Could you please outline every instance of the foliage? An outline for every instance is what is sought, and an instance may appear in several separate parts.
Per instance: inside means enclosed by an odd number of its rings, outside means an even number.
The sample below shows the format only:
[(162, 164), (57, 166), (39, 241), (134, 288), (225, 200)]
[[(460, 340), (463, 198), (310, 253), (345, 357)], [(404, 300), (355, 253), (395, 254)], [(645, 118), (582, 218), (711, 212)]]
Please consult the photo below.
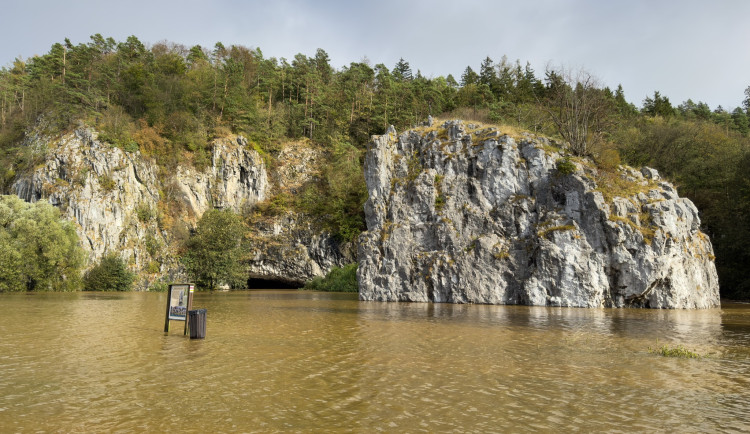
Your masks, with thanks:
[(304, 287), (305, 290), (323, 291), (332, 292), (358, 292), (358, 284), (356, 275), (357, 267), (357, 263), (352, 263), (341, 268), (333, 267), (329, 273), (323, 278), (317, 277), (307, 283)]
[(185, 251), (181, 259), (188, 273), (196, 282), (199, 288), (213, 290), (224, 284), (237, 288), (244, 283), (245, 277), (242, 261), (242, 242), (245, 232), (245, 228), (238, 215), (227, 209), (223, 210), (212, 209), (205, 212), (198, 222), (195, 232), (186, 242)]
[(559, 173), (563, 175), (568, 175), (576, 172), (576, 165), (571, 161), (569, 157), (565, 157), (557, 160), (556, 163), (556, 167)]
[(165, 279), (158, 279), (153, 282), (149, 285), (148, 290), (150, 292), (166, 292), (168, 288), (169, 285)]
[(83, 252), (78, 243), (78, 237), (71, 222), (61, 220), (59, 211), (48, 203), (42, 201), (30, 204), (24, 202), (16, 196), (0, 196), (0, 292), (7, 291), (72, 291), (80, 288), (80, 272), (84, 259)]
[(353, 241), (365, 228), (363, 208), (367, 195), (361, 160), (362, 152), (348, 143), (340, 141), (333, 141), (333, 149), (319, 182), (309, 184), (300, 197), (298, 203), (301, 209), (311, 214), (323, 217), (327, 229), (340, 241)]
[(702, 356), (695, 352), (688, 349), (681, 345), (674, 347), (669, 347), (668, 345), (664, 345), (656, 349), (649, 347), (648, 352), (666, 357), (687, 358), (693, 359), (696, 358), (701, 358)]
[(149, 204), (145, 202), (142, 202), (137, 205), (136, 209), (136, 213), (138, 220), (144, 223), (148, 223), (156, 217), (155, 211), (151, 208)]
[(574, 74), (569, 71), (563, 71), (547, 70), (548, 84), (547, 92), (548, 96), (547, 111), (559, 134), (570, 143), (571, 151), (577, 156), (587, 156), (591, 154), (592, 147), (601, 140), (611, 109), (611, 103), (598, 85), (595, 78), (587, 72), (582, 70)]
[[(747, 156), (750, 151), (750, 86), (744, 91), (743, 107), (711, 109), (705, 102), (689, 100), (676, 105), (657, 90), (637, 107), (627, 101), (622, 85), (613, 91), (600, 85), (588, 72), (550, 69), (540, 78), (527, 62), (485, 58), (465, 68), (458, 84), (452, 76), (427, 78), (404, 58), (390, 69), (384, 65), (357, 61), (339, 69), (332, 68), (328, 54), (322, 48), (308, 55), (300, 53), (290, 59), (266, 57), (261, 50), (236, 45), (207, 47), (160, 43), (147, 47), (133, 35), (120, 42), (97, 34), (87, 43), (75, 45), (66, 40), (52, 45), (47, 53), (0, 68), (0, 191), (8, 192), (15, 179), (37, 166), (45, 151), (24, 145), (24, 136), (42, 117), (50, 130), (73, 127), (81, 120), (100, 131), (99, 140), (155, 160), (167, 174), (180, 165), (191, 164), (200, 169), (210, 164), (209, 141), (232, 133), (245, 135), (271, 162), (280, 142), (305, 137), (330, 151), (329, 168), (299, 195), (276, 205), (295, 206), (318, 217), (339, 240), (353, 240), (364, 227), (362, 204), (366, 195), (361, 175), (362, 151), (372, 134), (383, 134), (390, 124), (401, 130), (422, 121), (429, 115), (501, 123), (523, 130), (563, 137), (574, 154), (592, 156), (610, 175), (621, 162), (635, 166), (650, 165), (677, 183), (681, 194), (691, 199), (702, 212), (703, 229), (712, 237), (723, 296), (750, 299), (750, 281), (744, 268), (750, 254), (750, 227), (748, 223)], [(175, 206), (159, 204), (160, 225), (174, 219)], [(605, 190), (617, 191), (618, 180), (604, 175), (597, 182)], [(105, 173), (99, 180), (104, 191), (117, 187)], [(183, 234), (182, 225), (166, 225)], [(86, 181), (86, 173), (78, 177), (79, 182)]]
[(100, 262), (85, 273), (83, 281), (85, 291), (131, 291), (134, 278), (134, 274), (128, 270), (124, 261), (118, 256), (114, 254), (110, 254), (103, 257)]

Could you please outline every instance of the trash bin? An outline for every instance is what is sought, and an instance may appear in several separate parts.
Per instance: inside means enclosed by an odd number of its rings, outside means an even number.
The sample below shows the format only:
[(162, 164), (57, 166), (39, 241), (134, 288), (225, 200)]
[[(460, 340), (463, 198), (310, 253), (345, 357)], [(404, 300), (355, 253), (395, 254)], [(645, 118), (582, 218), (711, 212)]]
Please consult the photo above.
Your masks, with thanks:
[(190, 310), (188, 313), (188, 326), (190, 335), (190, 339), (204, 339), (206, 332), (206, 323), (207, 309), (197, 309), (195, 310)]

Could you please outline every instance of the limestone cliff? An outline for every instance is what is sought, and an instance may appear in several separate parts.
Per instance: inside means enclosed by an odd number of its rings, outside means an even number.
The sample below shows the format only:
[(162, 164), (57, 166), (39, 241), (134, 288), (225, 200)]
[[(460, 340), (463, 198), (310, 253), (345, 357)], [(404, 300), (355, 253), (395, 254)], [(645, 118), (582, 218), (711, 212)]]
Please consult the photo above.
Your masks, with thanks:
[(248, 267), (251, 278), (275, 281), (291, 286), (299, 287), (314, 277), (325, 275), (334, 266), (340, 267), (356, 261), (356, 250), (351, 243), (340, 243), (329, 234), (321, 229), (321, 224), (314, 217), (292, 210), (285, 202), (301, 192), (306, 183), (315, 182), (321, 171), (321, 165), (326, 163), (324, 151), (304, 141), (285, 144), (275, 159), (275, 164), (270, 176), (269, 200), (253, 211), (251, 234), (251, 248)]
[[(275, 172), (313, 170), (293, 158), (286, 158), (283, 150), (271, 175), (263, 158), (240, 135), (219, 139), (212, 142), (210, 163), (203, 171), (186, 164), (167, 171), (138, 152), (127, 152), (99, 140), (96, 131), (83, 126), (65, 134), (44, 134), (41, 126), (30, 132), (24, 145), (33, 148), (43, 161), (32, 172), (18, 176), (12, 187), (13, 192), (27, 201), (48, 200), (60, 209), (64, 217), (74, 221), (83, 246), (89, 253), (89, 264), (95, 264), (104, 254), (117, 253), (139, 276), (137, 287), (144, 290), (156, 279), (171, 280), (184, 278), (177, 254), (180, 244), (204, 212), (212, 207), (229, 208), (246, 214), (284, 186), (279, 183), (289, 178)], [(342, 254), (340, 246), (314, 224), (309, 216), (288, 212), (268, 218), (252, 229), (255, 242), (249, 255), (248, 276), (297, 284), (326, 273), (331, 267), (353, 261), (353, 255)]]
[(563, 158), (564, 150), (548, 140), (527, 135), (513, 138), (493, 128), (451, 121), (438, 127), (426, 126), (397, 135), (393, 127), (384, 135), (374, 137), (368, 147), (364, 171), (370, 196), (365, 206), (368, 231), (360, 237), (358, 274), (361, 300), (417, 301), (595, 307), (707, 308), (719, 305), (718, 281), (709, 238), (699, 230), (700, 222), (696, 207), (688, 200), (678, 196), (673, 186), (659, 179), (657, 171), (645, 168), (641, 171), (622, 166), (603, 172), (585, 159)]

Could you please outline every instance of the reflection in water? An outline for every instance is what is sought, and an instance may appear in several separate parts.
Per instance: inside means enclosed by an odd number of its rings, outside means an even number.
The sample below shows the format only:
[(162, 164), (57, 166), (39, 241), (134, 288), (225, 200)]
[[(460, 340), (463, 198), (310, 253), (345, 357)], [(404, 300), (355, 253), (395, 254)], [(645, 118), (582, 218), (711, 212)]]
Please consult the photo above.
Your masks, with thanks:
[[(195, 306), (208, 308), (206, 340), (191, 340), (182, 336), (182, 323), (172, 322), (171, 335), (163, 335), (165, 294), (0, 294), (4, 315), (0, 328), (0, 431), (164, 431), (176, 429), (194, 431), (342, 430), (368, 432), (385, 431), (658, 430), (738, 431), (748, 427), (750, 362), (750, 308), (746, 305), (728, 305), (719, 310), (674, 311), (549, 308), (543, 307), (358, 302), (355, 295), (281, 291), (196, 294)], [(712, 357), (695, 360), (664, 358), (648, 353), (648, 347), (681, 344)]]

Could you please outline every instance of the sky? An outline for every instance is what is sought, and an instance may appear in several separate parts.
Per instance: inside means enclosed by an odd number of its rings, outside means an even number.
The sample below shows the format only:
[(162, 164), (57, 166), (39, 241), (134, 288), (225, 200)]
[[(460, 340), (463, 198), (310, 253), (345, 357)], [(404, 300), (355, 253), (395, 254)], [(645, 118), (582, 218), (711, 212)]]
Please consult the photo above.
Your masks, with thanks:
[(613, 89), (622, 84), (626, 98), (640, 108), (644, 99), (658, 91), (676, 105), (688, 99), (705, 102), (713, 109), (720, 105), (729, 110), (742, 105), (745, 90), (750, 84), (750, 24), (750, 1), (746, 0), (432, 0), (380, 0), (376, 1), (294, 0), (123, 0), (115, 2), (102, 0), (8, 0), (0, 9), (0, 66), (10, 66), (17, 56), (24, 59), (48, 52), (52, 44), (69, 38), (73, 44), (87, 43), (96, 32), (121, 42), (133, 34), (146, 45), (165, 41), (212, 48), (216, 42), (260, 48), (265, 57), (292, 59), (298, 52), (312, 57), (318, 48), (325, 49), (336, 69), (367, 58), (374, 65), (382, 62), (391, 69), (401, 57), (427, 77), (452, 75), (458, 80), (468, 65), (476, 71), (487, 56), (497, 62), (505, 55), (511, 61), (529, 62), (539, 78), (547, 67), (585, 70)]

